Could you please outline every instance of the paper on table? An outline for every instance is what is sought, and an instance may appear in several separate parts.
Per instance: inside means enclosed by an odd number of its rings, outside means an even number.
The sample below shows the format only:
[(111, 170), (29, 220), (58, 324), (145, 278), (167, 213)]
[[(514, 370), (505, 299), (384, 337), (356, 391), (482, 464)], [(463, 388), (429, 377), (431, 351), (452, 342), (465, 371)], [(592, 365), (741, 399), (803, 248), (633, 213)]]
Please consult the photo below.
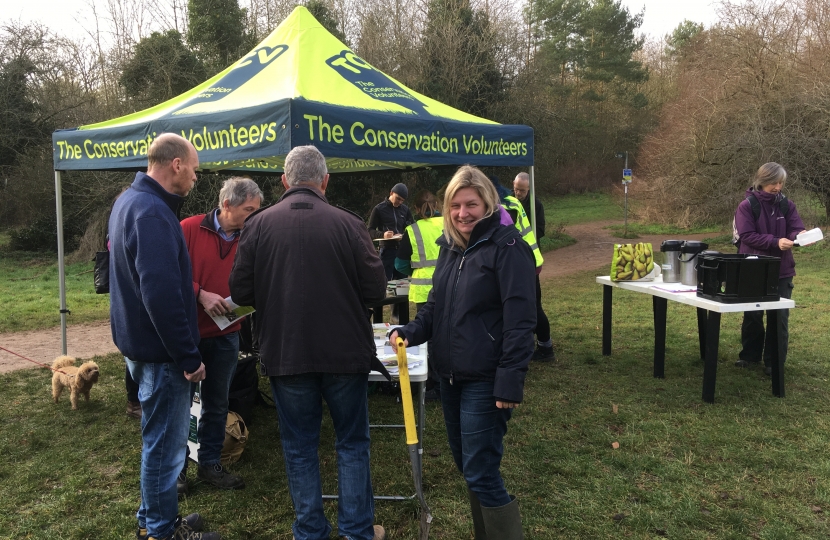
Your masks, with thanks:
[(679, 283), (675, 285), (673, 284), (656, 285), (652, 287), (654, 288), (674, 293), (687, 292), (697, 292), (697, 286), (692, 286), (684, 285)]
[(231, 312), (224, 315), (216, 316), (208, 314), (222, 331), (223, 330), (256, 310), (250, 306), (240, 306), (231, 300), (233, 299), (229, 296), (224, 299), (228, 303), (232, 310)]
[[(394, 376), (398, 375), (399, 368), (397, 361), (397, 357), (392, 357), (386, 358), (380, 361), (383, 363), (390, 375)], [(407, 360), (407, 366), (408, 370), (412, 370), (418, 368), (423, 364), (423, 360)]]

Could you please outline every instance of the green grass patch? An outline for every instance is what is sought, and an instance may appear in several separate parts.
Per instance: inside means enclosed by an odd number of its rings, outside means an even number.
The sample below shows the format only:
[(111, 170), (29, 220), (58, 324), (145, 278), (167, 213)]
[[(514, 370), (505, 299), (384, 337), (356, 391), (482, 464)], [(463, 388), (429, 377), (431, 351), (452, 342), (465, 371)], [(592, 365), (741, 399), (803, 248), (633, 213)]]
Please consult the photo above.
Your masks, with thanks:
[(546, 223), (562, 223), (566, 226), (586, 222), (624, 219), (624, 209), (616, 203), (610, 193), (583, 193), (581, 194), (570, 194), (559, 197), (543, 197), (542, 202), (545, 209)]
[[(57, 258), (55, 254), (45, 253), (11, 251), (5, 248), (0, 250), (0, 298), (4, 298), (4, 309), (0, 311), (0, 333), (21, 331), (52, 327), (60, 324), (60, 307)], [(89, 261), (65, 266), (67, 306), (71, 313), (68, 317), (69, 323), (80, 323), (106, 319), (109, 315), (109, 295), (95, 295), (93, 284), (93, 262)]]
[(540, 240), (539, 244), (541, 252), (546, 252), (551, 251), (572, 245), (576, 243), (576, 239), (560, 231), (552, 231)]
[(594, 221), (624, 218), (622, 210), (614, 201), (610, 194), (604, 193), (585, 193), (581, 194), (571, 194), (560, 197), (546, 197), (541, 200), (545, 208), (546, 234), (539, 242), (540, 250), (544, 253), (572, 245), (576, 243), (576, 239), (564, 232), (565, 226)]
[(546, 225), (546, 235), (539, 240), (539, 245), (541, 252), (548, 252), (575, 244), (577, 240), (564, 232), (565, 227), (565, 223), (561, 222), (554, 224), (547, 222)]
[[(798, 250), (794, 297), (797, 307), (791, 314), (786, 399), (772, 397), (770, 379), (759, 370), (734, 368), (739, 349), (741, 314), (723, 314), (714, 405), (701, 400), (703, 366), (699, 356), (695, 308), (671, 303), (668, 310), (665, 379), (652, 378), (653, 320), (649, 296), (615, 289), (612, 356), (601, 356), (602, 288), (593, 280), (597, 272), (586, 272), (542, 284), (546, 311), (551, 318), (557, 362), (529, 366), (524, 400), (509, 424), (502, 470), (506, 485), (519, 498), (526, 539), (746, 539), (820, 539), (829, 537), (830, 403), (826, 398), (830, 368), (830, 312), (826, 308), (830, 251), (823, 243)], [(0, 392), (6, 405), (0, 409), (0, 451), (5, 465), (0, 470), (0, 537), (49, 539), (126, 538), (133, 534), (137, 504), (141, 439), (138, 422), (124, 416), (123, 360), (115, 355), (99, 358), (103, 378), (77, 412), (70, 409), (66, 396), (56, 406), (49, 398), (49, 372), (30, 369), (0, 376)], [(293, 511), (288, 495), (275, 411), (264, 407), (255, 409), (250, 440), (241, 461), (232, 468), (246, 479), (246, 490), (221, 493), (202, 484), (192, 484), (190, 495), (179, 505), (182, 514), (199, 510), (226, 539), (290, 539)], [(434, 516), (430, 538), (441, 540), (471, 539), (472, 533), (464, 483), (451, 461), (439, 404), (427, 406), (424, 460), (424, 488)], [(376, 495), (412, 494), (410, 465), (403, 430), (372, 429), (372, 475)], [(386, 528), (390, 539), (417, 538), (417, 503), (377, 501), (375, 520)], [(324, 420), (320, 453), (325, 493), (336, 493), (336, 467), (331, 422)], [(373, 423), (401, 423), (401, 407), (392, 396), (370, 395), (370, 418)], [(336, 524), (336, 502), (326, 502), (327, 516)], [(727, 251), (728, 244), (712, 246)]]
[[(670, 225), (652, 224), (645, 224), (633, 222), (629, 222), (627, 229), (629, 236), (624, 236), (625, 229), (625, 225), (613, 225), (606, 227), (612, 231), (612, 236), (620, 238), (636, 238), (647, 235), (677, 235), (680, 237), (685, 234), (718, 233), (722, 232), (722, 227), (718, 226), (704, 226), (685, 229)], [(631, 234), (639, 236), (630, 236)]]

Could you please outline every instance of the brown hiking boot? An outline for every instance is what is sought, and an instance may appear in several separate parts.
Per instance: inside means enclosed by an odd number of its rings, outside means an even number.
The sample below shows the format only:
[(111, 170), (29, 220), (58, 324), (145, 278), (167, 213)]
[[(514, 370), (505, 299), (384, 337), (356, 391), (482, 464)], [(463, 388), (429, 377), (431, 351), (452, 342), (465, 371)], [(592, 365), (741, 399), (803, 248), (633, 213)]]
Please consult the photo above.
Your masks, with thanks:
[(133, 418), (141, 420), (142, 416), (142, 411), (140, 402), (128, 401), (126, 409), (126, 415)]

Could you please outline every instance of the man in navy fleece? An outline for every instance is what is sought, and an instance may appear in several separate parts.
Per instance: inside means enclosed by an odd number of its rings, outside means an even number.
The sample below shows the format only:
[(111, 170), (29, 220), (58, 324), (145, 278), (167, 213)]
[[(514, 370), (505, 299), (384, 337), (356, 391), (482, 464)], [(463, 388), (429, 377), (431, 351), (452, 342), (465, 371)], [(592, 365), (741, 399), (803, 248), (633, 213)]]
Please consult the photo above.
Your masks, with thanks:
[(115, 203), (109, 220), (110, 253), (111, 328), (114, 342), (123, 354), (133, 379), (139, 384), (139, 398), (142, 410), (141, 504), (137, 513), (138, 526), (137, 537), (150, 539), (219, 540), (219, 533), (199, 533), (204, 523), (200, 515), (192, 514), (184, 518), (178, 516), (176, 479), (183, 466), (189, 429), (190, 383), (204, 380), (205, 372), (198, 349), (199, 335), (189, 255), (177, 214), (185, 197), (195, 185), (199, 160), (195, 148), (185, 138), (168, 133), (155, 138), (149, 149), (147, 174), (139, 172), (130, 187)]

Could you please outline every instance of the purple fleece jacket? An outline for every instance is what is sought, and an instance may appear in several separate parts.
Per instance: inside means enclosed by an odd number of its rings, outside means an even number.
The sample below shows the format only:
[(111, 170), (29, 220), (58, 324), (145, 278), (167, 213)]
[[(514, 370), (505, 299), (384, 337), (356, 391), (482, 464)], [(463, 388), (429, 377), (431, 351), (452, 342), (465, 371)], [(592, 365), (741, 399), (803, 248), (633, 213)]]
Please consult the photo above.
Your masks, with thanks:
[(780, 238), (795, 240), (797, 234), (805, 229), (804, 225), (793, 202), (789, 200), (790, 210), (787, 216), (782, 216), (778, 202), (778, 195), (761, 191), (756, 191), (751, 188), (746, 191), (746, 198), (753, 195), (759, 200), (761, 211), (757, 222), (753, 216), (750, 201), (746, 199), (739, 204), (735, 216), (735, 225), (740, 238), (740, 246), (739, 253), (764, 255), (780, 257), (781, 261), (779, 278), (795, 277), (795, 264), (792, 250), (783, 251), (779, 249), (778, 242)]

